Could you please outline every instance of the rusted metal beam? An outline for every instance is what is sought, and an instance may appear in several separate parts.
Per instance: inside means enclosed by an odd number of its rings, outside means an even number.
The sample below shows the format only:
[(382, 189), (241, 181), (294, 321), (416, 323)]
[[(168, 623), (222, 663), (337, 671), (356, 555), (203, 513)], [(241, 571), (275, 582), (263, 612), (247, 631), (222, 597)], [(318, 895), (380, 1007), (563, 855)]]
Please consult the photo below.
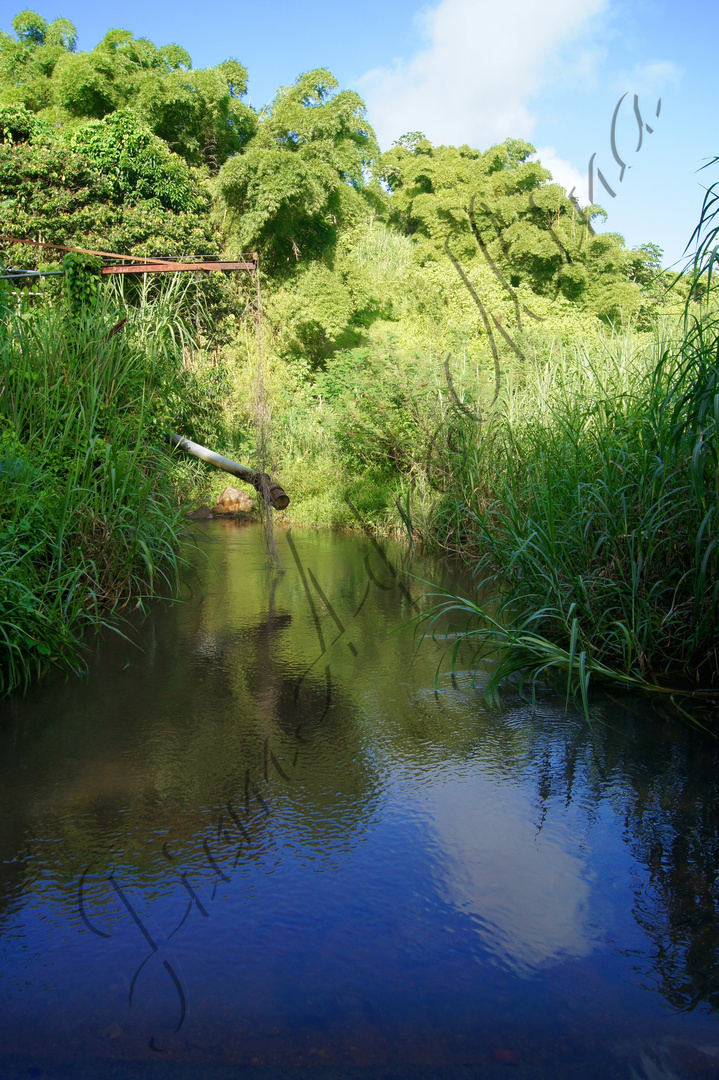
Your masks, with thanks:
[[(0, 245), (7, 243), (46, 248), (59, 251), (84, 254), (122, 260), (123, 265), (101, 267), (100, 274), (125, 274), (129, 273), (230, 270), (256, 271), (258, 264), (258, 252), (244, 253), (243, 260), (203, 260), (187, 262), (159, 257), (146, 257), (126, 255), (118, 253), (53, 244), (43, 241), (0, 235)], [(139, 265), (128, 267), (125, 263), (134, 263)]]
[[(138, 257), (97, 250), (53, 244), (47, 242), (18, 238), (7, 236), (0, 236), (0, 244), (8, 243), (13, 244), (27, 245), (72, 253), (77, 253), (103, 257), (122, 259), (130, 261), (148, 261), (147, 257)], [(165, 260), (157, 258), (153, 261), (170, 264), (170, 260)]]
[(289, 504), (290, 500), (282, 488), (267, 475), (250, 469), (231, 460), (205, 447), (175, 433), (168, 433), (167, 437), (169, 441), (179, 449), (237, 477), (247, 483), (251, 484), (275, 509), (284, 510)]
[(254, 272), (258, 266), (255, 261), (213, 261), (211, 262), (187, 263), (149, 263), (129, 266), (125, 265), (105, 266), (100, 269), (100, 274), (105, 275), (155, 273), (168, 273), (192, 271), (210, 272), (215, 271), (247, 271)]

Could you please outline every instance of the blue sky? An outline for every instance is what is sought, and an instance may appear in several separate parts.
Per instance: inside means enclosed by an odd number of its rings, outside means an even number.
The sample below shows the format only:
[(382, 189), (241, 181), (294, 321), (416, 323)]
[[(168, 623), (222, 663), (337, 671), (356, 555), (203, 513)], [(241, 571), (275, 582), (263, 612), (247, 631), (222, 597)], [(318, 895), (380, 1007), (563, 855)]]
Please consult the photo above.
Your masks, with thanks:
[[(91, 49), (110, 27), (121, 26), (160, 45), (176, 40), (190, 52), (195, 67), (204, 67), (234, 56), (249, 69), (249, 99), (257, 108), (271, 100), (277, 87), (292, 82), (300, 72), (328, 66), (342, 86), (357, 89), (367, 101), (369, 118), (385, 147), (405, 131), (421, 129), (435, 142), (467, 143), (482, 149), (508, 136), (525, 138), (536, 146), (556, 178), (586, 201), (588, 164), (591, 155), (615, 194), (612, 199), (594, 173), (595, 199), (609, 212), (605, 228), (622, 234), (630, 246), (652, 241), (664, 248), (666, 265), (680, 259), (697, 219), (704, 184), (719, 178), (719, 166), (698, 175), (699, 166), (719, 152), (719, 123), (715, 98), (719, 3), (693, 0), (680, 5), (674, 0), (440, 0), (424, 4), (406, 0), (367, 0), (352, 6), (321, 0), (222, 3), (216, 0), (181, 7), (166, 0), (129, 0), (115, 10), (84, 0), (53, 0), (53, 7), (34, 0), (34, 7), (49, 21), (60, 14), (76, 23), (79, 49)], [(614, 127), (616, 152), (627, 167), (622, 178), (610, 144), (612, 117), (620, 97), (626, 93)], [(651, 135), (643, 126), (641, 148), (636, 152), (639, 130), (633, 104), (636, 93), (641, 119), (655, 129)], [(8, 30), (15, 11), (5, 0), (1, 28)], [(654, 116), (660, 96), (661, 115)]]

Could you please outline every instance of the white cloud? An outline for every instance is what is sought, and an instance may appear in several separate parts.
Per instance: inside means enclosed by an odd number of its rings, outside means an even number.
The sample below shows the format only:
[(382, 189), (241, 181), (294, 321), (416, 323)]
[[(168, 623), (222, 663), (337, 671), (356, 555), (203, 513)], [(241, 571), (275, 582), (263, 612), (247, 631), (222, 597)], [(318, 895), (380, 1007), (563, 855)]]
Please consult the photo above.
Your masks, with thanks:
[(408, 61), (397, 61), (392, 69), (374, 69), (361, 78), (360, 87), (368, 106), (369, 117), (384, 148), (406, 131), (422, 130), (432, 142), (460, 145), (467, 143), (483, 149), (508, 137), (531, 138), (536, 123), (528, 107), (545, 83), (556, 79), (561, 49), (578, 36), (607, 5), (606, 0), (506, 0), (444, 0), (422, 17), (428, 45)]
[(576, 199), (583, 205), (588, 201), (588, 190), (587, 172), (582, 173), (569, 161), (558, 157), (555, 148), (551, 146), (538, 147), (536, 157), (544, 167), (551, 172), (553, 181), (563, 186), (569, 193), (573, 191)]
[(589, 954), (601, 938), (601, 917), (596, 909), (590, 918), (591, 877), (566, 822), (549, 814), (540, 835), (527, 814), (527, 805), (522, 792), (490, 781), (484, 776), (468, 777), (463, 783), (425, 788), (423, 810), (431, 814), (431, 828), (438, 840), (436, 851), (443, 852), (434, 869), (434, 877), (448, 900), (472, 919), (472, 924), (488, 955), (497, 963), (523, 977), (533, 976), (537, 969)]
[(655, 97), (663, 92), (668, 88), (677, 89), (683, 77), (683, 72), (675, 63), (668, 61), (652, 61), (642, 64), (637, 64), (631, 72), (623, 72), (614, 77), (613, 84), (615, 90), (619, 92), (630, 91), (644, 97)]

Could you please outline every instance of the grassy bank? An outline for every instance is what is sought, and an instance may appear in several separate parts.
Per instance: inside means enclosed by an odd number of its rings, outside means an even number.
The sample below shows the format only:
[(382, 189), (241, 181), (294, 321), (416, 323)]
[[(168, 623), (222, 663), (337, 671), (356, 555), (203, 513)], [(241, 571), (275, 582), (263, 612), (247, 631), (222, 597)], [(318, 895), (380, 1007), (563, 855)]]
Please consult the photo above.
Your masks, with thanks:
[(592, 679), (646, 690), (667, 697), (696, 720), (695, 703), (707, 703), (706, 720), (713, 728), (719, 684), (719, 531), (719, 309), (716, 296), (719, 184), (708, 191), (693, 241), (696, 251), (683, 319), (655, 335), (651, 347), (638, 350), (632, 337), (617, 337), (598, 353), (579, 348), (549, 362), (529, 365), (509, 388), (493, 421), (478, 427), (467, 462), (456, 516), (475, 555), (476, 597), (440, 597), (431, 619), (451, 608), (471, 620), (467, 634), (479, 653), (494, 652), (498, 660), (489, 690), (494, 692), (506, 676), (560, 675), (587, 705)]
[(476, 597), (438, 597), (439, 610), (453, 609), (471, 617), (469, 636), (480, 653), (494, 652), (498, 659), (491, 691), (508, 675), (562, 674), (586, 701), (592, 678), (627, 686), (674, 693), (675, 699), (715, 692), (719, 681), (717, 599), (717, 406), (719, 322), (715, 313), (707, 310), (671, 338), (657, 336), (650, 347), (639, 348), (630, 336), (614, 336), (598, 353), (577, 347), (542, 363), (534, 362), (512, 380), (495, 416), (472, 433), (451, 536), (472, 556), (478, 588)]
[(191, 484), (163, 449), (162, 431), (187, 413), (196, 417), (206, 396), (201, 380), (182, 364), (182, 349), (189, 343), (177, 312), (176, 296), (166, 294), (153, 300), (137, 296), (132, 307), (111, 295), (78, 313), (59, 301), (24, 310), (6, 309), (0, 325), (0, 694), (23, 688), (53, 665), (75, 670), (82, 666), (82, 640), (87, 628), (103, 623), (117, 625), (122, 613), (154, 596), (173, 592), (178, 567), (177, 543), (183, 527), (177, 492)]
[[(502, 391), (492, 407), (492, 371), (486, 359), (471, 347), (448, 349), (448, 342), (415, 344), (402, 323), (369, 327), (363, 344), (339, 352), (324, 370), (278, 359), (268, 374), (273, 423), (273, 467), (292, 496), (290, 520), (335, 527), (357, 526), (357, 516), (380, 532), (403, 534), (437, 552), (461, 556), (474, 566), (478, 595), (437, 600), (473, 617), (471, 635), (480, 651), (493, 651), (498, 659), (493, 689), (508, 675), (558, 674), (586, 699), (593, 679), (674, 696), (710, 696), (719, 690), (717, 611), (717, 466), (716, 445), (719, 323), (715, 309), (706, 301), (660, 322), (652, 333), (609, 328), (583, 341), (546, 333), (524, 336), (525, 360), (502, 356)], [(249, 385), (252, 361), (237, 367), (236, 403)]]

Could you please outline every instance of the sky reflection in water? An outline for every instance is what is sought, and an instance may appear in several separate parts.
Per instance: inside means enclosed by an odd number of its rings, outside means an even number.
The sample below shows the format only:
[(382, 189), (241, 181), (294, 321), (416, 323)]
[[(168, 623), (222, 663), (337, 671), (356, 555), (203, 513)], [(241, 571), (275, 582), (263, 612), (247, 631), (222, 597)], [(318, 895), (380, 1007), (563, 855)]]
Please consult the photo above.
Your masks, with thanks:
[[(181, 604), (157, 613), (142, 626), (143, 654), (100, 644), (88, 678), (49, 685), (1, 709), (0, 954), (0, 1076), (145, 1076), (171, 1063), (176, 1076), (199, 1076), (448, 1077), (512, 1075), (531, 1077), (693, 1077), (719, 1074), (717, 879), (717, 754), (684, 731), (599, 701), (592, 728), (547, 693), (533, 718), (526, 704), (508, 692), (500, 709), (490, 709), (467, 672), (433, 685), (441, 645), (427, 641), (413, 663), (413, 635), (393, 632), (409, 617), (422, 586), (400, 568), (406, 553), (359, 536), (298, 532), (278, 534), (286, 574), (269, 574), (258, 529), (216, 522), (201, 529), (195, 561), (199, 578)], [(411, 573), (451, 583), (451, 571), (417, 559)]]

